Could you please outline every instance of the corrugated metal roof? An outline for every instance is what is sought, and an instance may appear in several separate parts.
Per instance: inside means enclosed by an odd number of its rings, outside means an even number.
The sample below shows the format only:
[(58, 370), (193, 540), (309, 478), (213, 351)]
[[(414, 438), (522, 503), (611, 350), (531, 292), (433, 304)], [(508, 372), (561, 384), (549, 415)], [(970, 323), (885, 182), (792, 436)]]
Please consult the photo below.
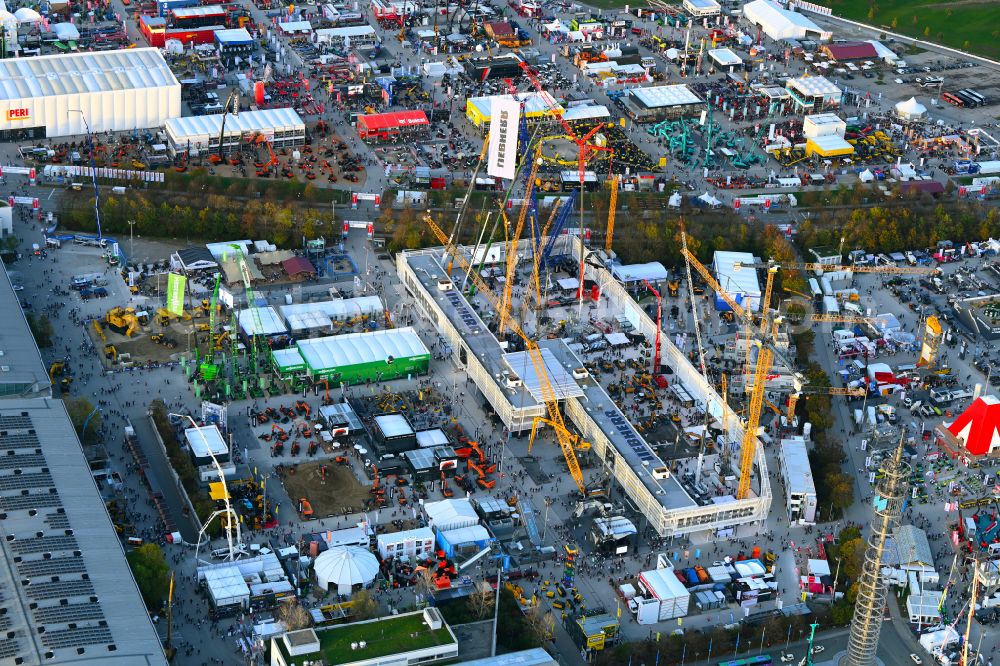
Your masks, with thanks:
[(0, 100), (12, 100), (52, 96), (144, 89), (180, 85), (158, 50), (154, 48), (131, 49), (100, 52), (78, 53), (0, 60)]
[[(269, 134), (279, 131), (293, 131), (298, 129), (304, 132), (304, 122), (292, 107), (251, 111), (241, 111), (239, 115), (229, 114), (226, 120), (226, 135), (251, 134), (257, 132)], [(178, 146), (187, 141), (207, 140), (207, 138), (217, 139), (221, 126), (222, 114), (207, 115), (167, 119), (165, 128)]]
[(298, 341), (297, 345), (303, 358), (312, 370), (316, 372), (342, 367), (387, 360), (389, 356), (398, 359), (420, 356), (429, 356), (430, 353), (412, 327), (349, 334)]

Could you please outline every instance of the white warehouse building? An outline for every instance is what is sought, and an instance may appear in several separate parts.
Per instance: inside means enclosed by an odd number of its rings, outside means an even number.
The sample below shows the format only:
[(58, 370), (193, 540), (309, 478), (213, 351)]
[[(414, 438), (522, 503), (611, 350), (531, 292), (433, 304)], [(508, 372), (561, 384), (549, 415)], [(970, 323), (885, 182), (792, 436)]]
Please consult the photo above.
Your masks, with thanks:
[(91, 132), (129, 131), (163, 126), (168, 118), (181, 116), (181, 86), (157, 48), (137, 48), (100, 52), (86, 52), (0, 60), (0, 141), (86, 135), (88, 125)]
[(743, 6), (743, 15), (746, 20), (755, 26), (759, 26), (764, 33), (773, 40), (797, 40), (810, 39), (822, 41), (829, 41), (832, 37), (832, 32), (824, 30), (802, 13), (788, 9), (777, 3), (770, 0), (754, 0)]

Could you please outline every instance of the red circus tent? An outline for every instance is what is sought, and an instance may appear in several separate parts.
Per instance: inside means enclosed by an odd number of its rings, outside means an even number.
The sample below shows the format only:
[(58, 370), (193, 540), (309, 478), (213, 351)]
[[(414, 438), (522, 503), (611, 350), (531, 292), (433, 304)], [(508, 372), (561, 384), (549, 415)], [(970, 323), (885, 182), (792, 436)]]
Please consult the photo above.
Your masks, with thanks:
[(963, 445), (970, 456), (986, 456), (1000, 447), (1000, 401), (994, 395), (978, 397), (952, 424), (946, 426), (947, 431), (959, 442)]
[(429, 121), (425, 112), (421, 110), (408, 110), (404, 111), (365, 115), (358, 117), (358, 132), (362, 138), (376, 137), (383, 138), (419, 128), (425, 128), (429, 126)]

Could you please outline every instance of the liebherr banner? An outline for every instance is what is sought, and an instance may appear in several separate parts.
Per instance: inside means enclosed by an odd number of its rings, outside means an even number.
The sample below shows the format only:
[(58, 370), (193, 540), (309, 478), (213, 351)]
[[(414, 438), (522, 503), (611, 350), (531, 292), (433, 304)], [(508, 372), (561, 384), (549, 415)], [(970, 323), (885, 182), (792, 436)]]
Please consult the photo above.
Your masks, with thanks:
[(493, 98), (491, 105), (491, 112), (488, 163), (488, 175), (495, 177), (509, 179), (513, 179), (516, 171), (518, 133), (520, 110), (520, 103), (513, 99)]

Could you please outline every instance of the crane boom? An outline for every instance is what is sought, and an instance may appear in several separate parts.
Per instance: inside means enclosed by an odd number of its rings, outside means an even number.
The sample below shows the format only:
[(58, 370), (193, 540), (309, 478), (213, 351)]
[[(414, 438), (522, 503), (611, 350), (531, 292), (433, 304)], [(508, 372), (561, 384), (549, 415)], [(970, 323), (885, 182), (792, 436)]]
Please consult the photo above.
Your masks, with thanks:
[(763, 406), (767, 374), (771, 367), (772, 353), (767, 347), (759, 346), (754, 377), (754, 382), (749, 409), (747, 422), (742, 440), (739, 479), (736, 496), (737, 500), (746, 499), (749, 494), (753, 461), (756, 452), (757, 436), (761, 412)]
[(620, 178), (617, 176), (611, 179), (611, 189), (605, 247), (606, 253), (610, 258), (612, 251), (613, 236)]
[[(522, 339), (539, 381), (539, 386), (548, 416), (548, 421), (552, 424), (571, 476), (584, 498), (589, 494), (574, 449), (575, 439), (565, 426), (565, 422), (560, 411), (557, 398), (547, 373), (540, 349), (535, 341), (528, 337), (518, 323), (511, 318), (509, 310), (505, 312), (501, 311), (501, 301), (489, 288), (476, 271), (472, 271), (469, 276), (474, 282), (479, 292), (497, 312), (501, 320), (508, 319), (506, 323), (508, 328)], [(440, 228), (429, 214), (425, 214), (424, 221), (435, 236), (444, 246), (447, 253), (463, 268), (469, 267), (469, 261)]]
[(699, 369), (702, 375), (706, 376), (707, 368), (704, 355), (704, 350), (700, 327), (700, 321), (697, 310), (695, 298), (693, 280), (691, 270), (692, 260), (693, 256), (688, 249), (686, 231), (682, 221), (680, 229), (681, 231), (682, 255), (685, 259), (686, 276), (688, 285), (688, 291), (694, 326), (700, 366)]
[(507, 250), (505, 278), (500, 306), (505, 312), (498, 312), (499, 320), (498, 334), (502, 335), (506, 327), (507, 316), (511, 307), (511, 298), (515, 272), (517, 263), (517, 248), (525, 223), (540, 160), (534, 159), (532, 165), (525, 190), (524, 200), (520, 208), (514, 231), (510, 235)]

